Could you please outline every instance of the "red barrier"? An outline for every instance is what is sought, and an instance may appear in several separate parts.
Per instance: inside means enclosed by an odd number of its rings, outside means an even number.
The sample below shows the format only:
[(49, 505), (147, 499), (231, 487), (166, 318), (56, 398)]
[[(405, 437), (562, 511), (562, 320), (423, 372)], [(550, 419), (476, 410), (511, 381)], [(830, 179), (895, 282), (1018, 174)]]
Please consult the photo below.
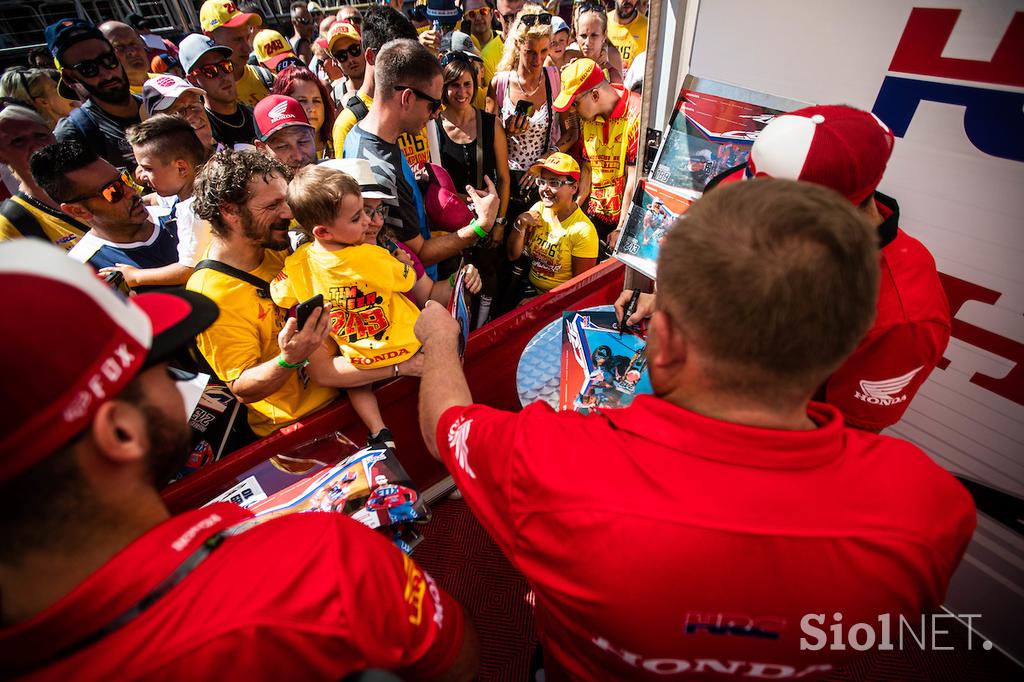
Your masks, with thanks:
[[(622, 290), (625, 268), (620, 262), (610, 260), (474, 332), (467, 343), (464, 366), (474, 400), (497, 408), (515, 410), (520, 408), (516, 386), (516, 370), (522, 350), (538, 331), (566, 310), (612, 303)], [(340, 431), (357, 443), (365, 442), (367, 431), (347, 400), (340, 399), (327, 407), (196, 472), (165, 490), (163, 496), (173, 514), (200, 506), (235, 482), (238, 476), (271, 456), (289, 451), (306, 441), (332, 431)], [(386, 422), (396, 438), (400, 460), (417, 487), (423, 490), (446, 478), (447, 472), (427, 452), (421, 438), (417, 421), (418, 381), (404, 377), (381, 385), (375, 392)]]

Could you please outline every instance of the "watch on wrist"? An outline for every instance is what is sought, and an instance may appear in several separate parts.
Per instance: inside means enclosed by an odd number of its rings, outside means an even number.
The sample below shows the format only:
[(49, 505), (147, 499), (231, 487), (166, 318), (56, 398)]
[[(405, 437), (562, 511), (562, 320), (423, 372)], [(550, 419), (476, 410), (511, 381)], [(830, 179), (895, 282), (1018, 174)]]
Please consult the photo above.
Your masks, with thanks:
[(507, 221), (507, 217), (499, 217), (494, 219), (494, 224), (500, 226), (505, 226)]

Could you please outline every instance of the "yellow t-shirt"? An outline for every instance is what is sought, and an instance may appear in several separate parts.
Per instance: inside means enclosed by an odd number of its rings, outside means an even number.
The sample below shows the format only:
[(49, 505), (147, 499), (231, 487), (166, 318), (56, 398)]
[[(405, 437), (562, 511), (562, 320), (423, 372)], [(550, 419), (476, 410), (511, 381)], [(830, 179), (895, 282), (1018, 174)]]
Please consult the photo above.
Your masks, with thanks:
[(531, 260), (529, 281), (541, 291), (547, 291), (572, 278), (572, 258), (597, 258), (599, 250), (599, 239), (596, 229), (590, 219), (579, 208), (564, 221), (560, 221), (551, 209), (538, 202), (530, 210), (541, 214), (540, 225), (534, 229), (526, 248)]
[(504, 50), (504, 44), (503, 40), (498, 33), (495, 33), (492, 39), (486, 45), (480, 46), (475, 36), (473, 39), (474, 43), (480, 51), (484, 66), (484, 82), (489, 85), (497, 72), (497, 67), (501, 60)]
[[(425, 127), (415, 136), (405, 133), (401, 134), (397, 141), (410, 167), (422, 166), (430, 162), (430, 150), (426, 127)], [(345, 138), (358, 121), (354, 113), (344, 105), (344, 101), (334, 123), (332, 131), (333, 147), (337, 158), (341, 158), (343, 154)], [(374, 100), (361, 92), (356, 94), (368, 109)]]
[[(261, 298), (254, 286), (237, 278), (208, 269), (196, 271), (189, 279), (185, 288), (208, 296), (219, 306), (220, 314), (215, 323), (197, 336), (197, 346), (220, 379), (226, 382), (234, 381), (246, 370), (273, 359), (279, 355), (278, 335), (284, 325), (286, 312), (271, 300)], [(250, 425), (257, 436), (265, 436), (323, 407), (337, 396), (337, 390), (312, 383), (303, 368), (293, 372), (281, 388), (262, 400), (248, 404)], [(255, 276), (269, 282), (279, 273), (287, 252), (267, 250), (260, 266), (250, 272)]]
[(280, 306), (287, 308), (320, 293), (332, 304), (331, 321), (331, 335), (346, 358), (360, 369), (390, 366), (408, 359), (419, 350), (420, 342), (412, 331), (420, 309), (400, 292), (411, 291), (417, 278), (414, 269), (396, 259), (384, 249), (375, 245), (361, 244), (330, 251), (315, 242), (303, 245), (285, 260), (284, 267), (271, 285), (273, 299)]
[(237, 102), (251, 106), (255, 106), (258, 102), (269, 94), (268, 89), (259, 75), (254, 65), (248, 64), (245, 68), (245, 72), (243, 76), (237, 83), (237, 93), (236, 98)]
[[(55, 245), (70, 251), (89, 228), (81, 223), (60, 211), (18, 193), (8, 200), (16, 203), (28, 212), (38, 223), (46, 237)], [(0, 242), (23, 237), (23, 235), (6, 216), (0, 214)]]
[(635, 57), (647, 49), (648, 18), (640, 13), (629, 24), (619, 24), (616, 11), (612, 10), (608, 14), (608, 20), (607, 33), (609, 41), (616, 47), (622, 57), (623, 71), (627, 70)]

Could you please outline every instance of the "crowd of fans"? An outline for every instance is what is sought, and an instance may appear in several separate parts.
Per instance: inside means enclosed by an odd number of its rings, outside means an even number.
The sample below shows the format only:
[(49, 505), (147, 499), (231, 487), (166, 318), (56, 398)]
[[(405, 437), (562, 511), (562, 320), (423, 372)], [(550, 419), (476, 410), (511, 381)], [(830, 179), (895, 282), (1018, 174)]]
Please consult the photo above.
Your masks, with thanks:
[[(473, 317), (475, 327), (592, 267), (607, 251), (635, 183), (640, 95), (622, 86), (623, 73), (646, 46), (646, 9), (628, 0), (610, 6), (515, 0), (431, 0), (402, 12), (398, 3), (326, 14), (318, 3), (292, 3), (289, 28), (273, 30), (257, 8), (210, 0), (200, 7), (200, 29), (175, 42), (153, 33), (148, 19), (136, 14), (97, 25), (76, 18), (59, 21), (46, 28), (47, 54), (31, 54), (37, 66), (7, 69), (0, 81), (0, 137), (8, 197), (0, 214), (0, 238), (42, 236), (134, 290), (184, 285), (197, 290), (217, 274), (193, 272), (222, 233), (229, 188), (208, 182), (224, 169), (256, 168), (254, 152), (269, 157), (286, 185), (304, 167), (334, 159), (364, 159), (371, 165), (382, 206), (366, 213), (385, 222), (376, 240), (437, 282), (446, 282), (465, 266), (478, 293)], [(249, 395), (232, 368), (249, 366), (245, 358), (224, 365), (223, 356), (240, 352), (220, 334), (228, 326), (222, 319), (199, 344), (212, 368), (242, 396)], [(277, 427), (300, 417), (308, 407), (302, 401), (262, 408), (278, 388), (250, 401), (257, 435), (264, 419)], [(314, 228), (291, 215), (299, 198), (293, 192), (277, 213), (282, 235), (319, 244)], [(249, 193), (242, 229), (256, 230)], [(275, 339), (285, 320), (276, 315), (266, 338)], [(276, 261), (262, 275), (271, 280), (281, 269)], [(336, 299), (333, 325), (345, 326)], [(233, 180), (252, 181), (252, 171)]]
[[(556, 415), (536, 404), (515, 415), (473, 404), (456, 350), (456, 322), (434, 302), (448, 301), (458, 274), (475, 295), (476, 326), (591, 269), (608, 254), (635, 190), (647, 4), (504, 0), (429, 0), (403, 12), (399, 2), (327, 14), (318, 2), (291, 4), (289, 29), (273, 30), (258, 9), (206, 0), (197, 31), (172, 42), (136, 14), (97, 25), (71, 17), (46, 27), (46, 49), (0, 77), (0, 156), (8, 195), (0, 209), (0, 271), (9, 299), (22, 307), (66, 305), (88, 371), (43, 359), (48, 347), (12, 329), (18, 366), (2, 374), (12, 387), (23, 366), (47, 365), (51, 381), (28, 381), (39, 400), (14, 401), (0, 459), (0, 579), (27, 588), (4, 594), (0, 660), (14, 674), (94, 677), (237, 673), (334, 679), (371, 665), (401, 670), (412, 678), (470, 679), (475, 668), (476, 638), (459, 605), (384, 541), (324, 514), (300, 515), (231, 538), (195, 591), (174, 588), (244, 522), (246, 513), (227, 504), (171, 518), (155, 491), (173, 473), (184, 420), (165, 361), (188, 346), (247, 409), (251, 438), (267, 436), (328, 405), (345, 389), (374, 446), (397, 448), (370, 385), (396, 376), (422, 376), (419, 420), (428, 448), (451, 472), (477, 517), (531, 583), (552, 679), (638, 678), (648, 673), (772, 667), (811, 679), (831, 669), (826, 653), (783, 666), (801, 613), (829, 605), (868, 619), (887, 608), (914, 615), (939, 604), (974, 526), (967, 493), (912, 445), (870, 434), (896, 422), (949, 341), (949, 310), (928, 250), (898, 229), (899, 205), (876, 191), (895, 139), (873, 115), (848, 107), (815, 107), (784, 115), (764, 129), (745, 167), (715, 181), (663, 244), (656, 295), (633, 295), (633, 320), (651, 318), (650, 375), (656, 394), (608, 416)], [(719, 599), (704, 619), (748, 640), (744, 661), (733, 660), (736, 637), (699, 640), (708, 658), (672, 659), (683, 624), (671, 607)], [(91, 492), (61, 497), (41, 512), (33, 495), (76, 482), (83, 475)], [(38, 333), (49, 341), (63, 332), (46, 319)], [(569, 526), (585, 552), (563, 542)], [(750, 625), (721, 625), (749, 611)], [(81, 264), (130, 297), (118, 297)], [(683, 539), (665, 544), (666, 527)], [(104, 625), (101, 613), (125, 614)]]

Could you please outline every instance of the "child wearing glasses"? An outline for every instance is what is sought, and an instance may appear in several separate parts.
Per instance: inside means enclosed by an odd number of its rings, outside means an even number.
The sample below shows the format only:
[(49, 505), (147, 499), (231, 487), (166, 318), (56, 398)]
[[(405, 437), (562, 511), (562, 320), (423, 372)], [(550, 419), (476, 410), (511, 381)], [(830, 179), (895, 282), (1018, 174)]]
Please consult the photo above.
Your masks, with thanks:
[(536, 292), (525, 286), (519, 292), (521, 298), (547, 291), (592, 268), (596, 263), (599, 250), (599, 239), (594, 225), (581, 209), (576, 201), (580, 176), (580, 165), (566, 153), (556, 152), (531, 168), (541, 198), (530, 210), (520, 215), (513, 226), (508, 242), (508, 255), (513, 262), (523, 255), (529, 260), (528, 283)]
[[(281, 307), (290, 308), (320, 293), (331, 306), (331, 336), (346, 360), (359, 369), (394, 367), (394, 376), (398, 377), (398, 365), (418, 352), (420, 344), (412, 330), (419, 313), (417, 305), (401, 293), (411, 291), (416, 283), (416, 272), (412, 266), (397, 260), (381, 247), (363, 242), (370, 220), (365, 212), (360, 186), (352, 177), (325, 164), (306, 166), (297, 171), (288, 187), (287, 200), (294, 216), (313, 239), (288, 256), (281, 272), (271, 285), (273, 300)], [(384, 422), (371, 385), (347, 389), (352, 406), (370, 431), (368, 445), (395, 448), (393, 437)]]

